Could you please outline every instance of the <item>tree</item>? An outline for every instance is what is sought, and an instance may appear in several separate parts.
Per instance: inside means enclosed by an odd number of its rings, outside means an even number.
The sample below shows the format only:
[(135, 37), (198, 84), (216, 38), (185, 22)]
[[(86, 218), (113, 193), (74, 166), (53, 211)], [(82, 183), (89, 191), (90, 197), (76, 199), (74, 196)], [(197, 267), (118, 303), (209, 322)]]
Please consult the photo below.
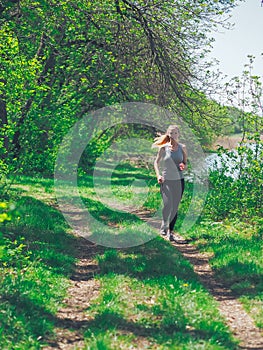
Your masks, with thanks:
[(242, 141), (246, 140), (248, 137), (258, 141), (263, 128), (263, 99), (262, 101), (263, 93), (262, 82), (260, 77), (253, 74), (253, 65), (255, 57), (248, 55), (248, 62), (245, 66), (241, 77), (233, 77), (226, 85), (226, 94), (228, 103), (232, 104), (239, 112), (236, 120), (242, 133)]
[(231, 150), (219, 149), (219, 154), (222, 156), (221, 161), (222, 165), (217, 171), (211, 172), (210, 176), (211, 186), (211, 192), (208, 201), (208, 209), (217, 219), (234, 216), (249, 219), (262, 224), (263, 186), (263, 143), (262, 139), (263, 121), (263, 94), (261, 78), (253, 74), (253, 68), (254, 56), (248, 56), (248, 62), (245, 66), (241, 77), (235, 77), (226, 84), (227, 101), (234, 107), (228, 109), (236, 116), (233, 119), (233, 123), (238, 126), (239, 130), (242, 134), (241, 142), (235, 150)]
[(52, 170), (56, 149), (67, 130), (87, 112), (118, 102), (129, 101), (150, 101), (163, 106), (172, 105), (177, 112), (188, 111), (197, 118), (202, 110), (203, 95), (199, 93), (198, 82), (206, 83), (202, 79), (200, 61), (209, 42), (207, 34), (219, 24), (221, 17), (235, 5), (237, 1), (181, 1), (135, 1), (125, 0), (63, 1), (51, 0), (35, 1), (7, 1), (0, 9), (1, 15), (1, 71), (5, 83), (1, 85), (1, 107), (7, 112), (2, 114), (2, 127), (8, 126), (8, 130), (5, 134), (5, 143), (9, 137), (9, 155), (14, 159), (20, 159), (20, 170), (42, 171), (46, 169), (50, 174)]

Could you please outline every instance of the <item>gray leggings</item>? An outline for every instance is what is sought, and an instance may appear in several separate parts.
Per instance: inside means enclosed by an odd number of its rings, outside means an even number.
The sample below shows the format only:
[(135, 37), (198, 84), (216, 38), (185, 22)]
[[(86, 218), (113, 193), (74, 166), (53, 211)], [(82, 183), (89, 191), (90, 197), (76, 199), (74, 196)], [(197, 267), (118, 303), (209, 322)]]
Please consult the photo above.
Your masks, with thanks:
[(168, 229), (173, 230), (177, 219), (177, 215), (178, 209), (184, 190), (184, 179), (179, 180), (165, 180), (161, 185), (160, 189), (162, 197), (163, 203), (162, 215), (163, 219), (162, 225), (162, 229)]

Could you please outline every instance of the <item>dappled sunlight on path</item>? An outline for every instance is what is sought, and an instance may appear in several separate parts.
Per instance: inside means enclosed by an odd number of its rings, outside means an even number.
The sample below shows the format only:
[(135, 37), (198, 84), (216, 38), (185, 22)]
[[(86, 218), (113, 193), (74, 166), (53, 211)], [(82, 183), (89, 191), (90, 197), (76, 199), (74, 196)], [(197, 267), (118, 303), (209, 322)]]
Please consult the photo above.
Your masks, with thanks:
[[(99, 281), (93, 277), (100, 271), (97, 263), (94, 258), (96, 254), (103, 252), (105, 248), (94, 244), (80, 236), (76, 247), (78, 261), (71, 279), (71, 284), (68, 297), (64, 300), (65, 306), (59, 310), (55, 321), (56, 327), (56, 333), (53, 339), (48, 340), (48, 346), (44, 350), (84, 348), (85, 344), (83, 333), (93, 323), (93, 318), (88, 315), (86, 311), (94, 300), (98, 297), (100, 288)], [(186, 241), (179, 234), (175, 234), (175, 242), (171, 242), (172, 246), (177, 250), (192, 264), (194, 271), (203, 285), (210, 293), (218, 303), (218, 308), (235, 337), (240, 341), (239, 349), (256, 350), (263, 350), (263, 339), (261, 331), (255, 326), (253, 321), (250, 316), (246, 313), (241, 304), (231, 290), (216, 280), (213, 272), (209, 264), (211, 254), (199, 252), (194, 245)], [(150, 224), (154, 228), (159, 230), (160, 221), (155, 218), (151, 218), (151, 213), (146, 210), (139, 210), (127, 207), (125, 210)]]
[[(182, 253), (184, 257), (188, 259), (193, 266), (195, 273), (198, 275), (201, 282), (208, 290), (214, 298), (218, 301), (219, 305), (218, 307), (220, 312), (225, 319), (228, 325), (236, 338), (240, 340), (240, 349), (263, 349), (263, 334), (261, 330), (256, 327), (251, 317), (246, 313), (241, 304), (231, 290), (226, 287), (214, 278), (214, 274), (209, 264), (209, 260), (212, 254), (199, 252), (192, 244), (181, 244), (184, 242), (184, 238), (178, 234), (175, 234), (175, 242), (170, 242), (174, 247)], [(147, 214), (145, 211), (142, 216), (138, 211), (137, 215), (143, 219), (147, 218)], [(157, 228), (156, 222), (152, 222), (153, 226)]]

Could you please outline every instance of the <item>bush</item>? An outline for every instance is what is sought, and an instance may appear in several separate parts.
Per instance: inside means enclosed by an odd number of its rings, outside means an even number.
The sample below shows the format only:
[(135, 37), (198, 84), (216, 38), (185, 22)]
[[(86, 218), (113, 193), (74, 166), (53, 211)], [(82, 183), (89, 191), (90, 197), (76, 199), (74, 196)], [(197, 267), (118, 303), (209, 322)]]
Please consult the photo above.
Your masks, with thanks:
[(245, 144), (240, 146), (234, 151), (228, 151), (221, 148), (218, 153), (217, 168), (212, 170), (209, 175), (209, 181), (210, 189), (207, 200), (205, 210), (207, 215), (212, 217), (216, 220), (220, 220), (229, 217), (237, 217), (249, 219), (256, 217), (262, 217), (263, 191), (263, 165), (262, 161), (263, 155), (263, 144), (260, 142), (256, 144)]

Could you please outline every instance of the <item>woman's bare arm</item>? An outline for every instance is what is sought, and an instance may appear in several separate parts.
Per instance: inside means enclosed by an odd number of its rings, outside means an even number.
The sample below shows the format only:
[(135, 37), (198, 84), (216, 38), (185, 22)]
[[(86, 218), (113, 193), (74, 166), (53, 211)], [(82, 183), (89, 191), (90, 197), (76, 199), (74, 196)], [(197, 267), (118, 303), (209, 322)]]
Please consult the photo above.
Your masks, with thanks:
[(164, 147), (160, 148), (155, 159), (154, 163), (154, 167), (156, 175), (158, 182), (158, 183), (162, 183), (164, 180), (161, 174), (160, 173), (159, 168), (159, 164), (162, 157), (163, 156), (164, 148), (162, 148)]
[(182, 144), (183, 157), (183, 161), (184, 162), (180, 163), (179, 167), (180, 165), (180, 170), (186, 170), (187, 168), (187, 151), (186, 146)]

